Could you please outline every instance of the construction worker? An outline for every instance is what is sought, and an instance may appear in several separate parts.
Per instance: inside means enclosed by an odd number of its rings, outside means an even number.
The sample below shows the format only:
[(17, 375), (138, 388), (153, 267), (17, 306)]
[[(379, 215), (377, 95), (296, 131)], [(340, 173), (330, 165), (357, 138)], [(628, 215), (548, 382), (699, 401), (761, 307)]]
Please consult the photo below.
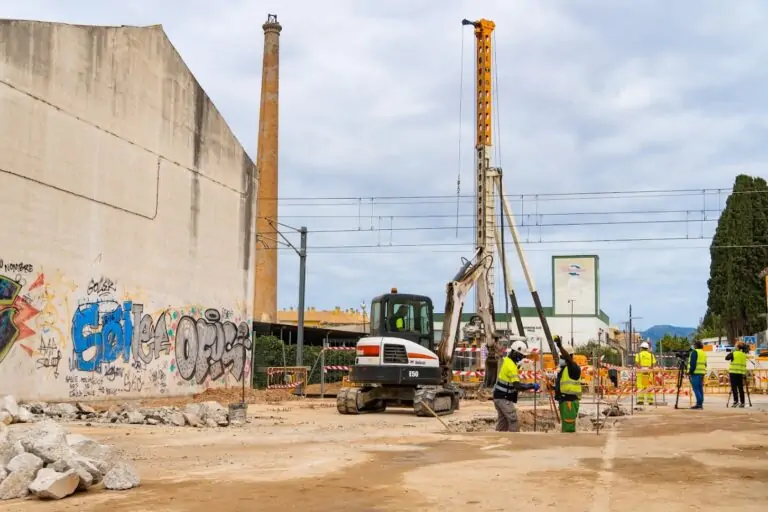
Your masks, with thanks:
[(392, 319), (394, 331), (405, 331), (405, 321), (408, 314), (408, 307), (404, 305), (400, 305)]
[(576, 421), (578, 417), (580, 401), (582, 393), (581, 379), (581, 369), (575, 362), (573, 358), (573, 348), (569, 346), (563, 347), (561, 336), (555, 336), (554, 341), (560, 352), (559, 365), (560, 369), (555, 382), (555, 398), (559, 403), (559, 408), (561, 420), (561, 432), (576, 432)]
[(651, 346), (646, 342), (640, 343), (640, 352), (635, 355), (636, 379), (636, 383), (638, 391), (637, 405), (644, 405), (647, 401), (648, 405), (652, 405), (654, 400), (654, 394), (647, 391), (643, 392), (651, 387), (651, 370), (656, 364), (656, 359), (653, 353), (649, 350)]
[(745, 407), (745, 397), (744, 388), (745, 378), (747, 371), (747, 354), (749, 349), (745, 343), (740, 341), (736, 344), (734, 349), (725, 356), (726, 360), (731, 361), (729, 367), (729, 375), (731, 387), (731, 391), (734, 401), (732, 407)]
[(689, 375), (691, 386), (696, 399), (696, 404), (691, 409), (703, 410), (704, 390), (704, 380), (706, 376), (707, 364), (707, 356), (703, 348), (703, 344), (699, 339), (694, 342), (694, 349), (690, 352), (687, 370)]
[(517, 364), (525, 358), (528, 353), (528, 346), (523, 341), (515, 341), (511, 346), (508, 354), (503, 358), (502, 363), (493, 391), (493, 400), (497, 413), (496, 431), (505, 432), (519, 432), (519, 422), (516, 409), (519, 391), (531, 390), (538, 391), (539, 383), (527, 384), (520, 382)]

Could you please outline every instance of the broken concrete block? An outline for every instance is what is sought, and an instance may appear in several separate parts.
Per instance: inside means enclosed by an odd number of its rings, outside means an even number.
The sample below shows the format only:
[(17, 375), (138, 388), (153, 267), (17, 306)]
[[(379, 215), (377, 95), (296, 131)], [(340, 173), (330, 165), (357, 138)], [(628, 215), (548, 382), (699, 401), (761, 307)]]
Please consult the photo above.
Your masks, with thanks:
[(6, 425), (10, 425), (14, 420), (13, 416), (7, 411), (0, 411), (0, 424)]
[(74, 405), (67, 403), (60, 403), (56, 404), (49, 404), (45, 410), (45, 414), (49, 416), (68, 417), (75, 416), (78, 410)]
[(8, 475), (7, 471), (1, 466), (0, 467), (0, 484)]
[(106, 474), (116, 463), (120, 458), (115, 448), (106, 445), (102, 445), (91, 440), (87, 440), (75, 444), (71, 447), (77, 454), (89, 460), (102, 474)]
[(43, 468), (38, 472), (36, 478), (29, 484), (29, 491), (41, 499), (62, 499), (74, 493), (77, 488), (80, 481), (78, 474), (74, 470), (70, 470), (64, 473), (60, 473), (48, 468)]
[(26, 472), (35, 473), (43, 467), (44, 463), (42, 459), (31, 453), (23, 453), (16, 456), (7, 463), (6, 467), (9, 472)]
[(169, 414), (168, 419), (168, 423), (175, 426), (182, 427), (186, 425), (186, 421), (184, 415), (179, 412), (174, 411)]
[(187, 414), (191, 414), (196, 416), (201, 417), (203, 413), (203, 408), (202, 404), (192, 403), (186, 405), (183, 412)]
[(199, 416), (195, 414), (187, 413), (186, 412), (182, 414), (184, 418), (186, 422), (186, 423), (193, 427), (198, 427), (202, 426), (202, 422)]
[(18, 414), (16, 416), (16, 423), (29, 423), (33, 421), (34, 417), (30, 410), (23, 406), (19, 406), (18, 410)]
[(151, 417), (149, 417), (145, 419), (147, 425), (158, 425), (162, 422), (159, 419)]
[(28, 488), (29, 484), (34, 480), (35, 473), (21, 471), (17, 472), (11, 472), (0, 484), (0, 500), (5, 500), (21, 498), (27, 497), (29, 493)]
[(40, 415), (45, 414), (45, 411), (48, 405), (43, 402), (30, 402), (26, 404), (31, 413), (36, 415)]
[(84, 414), (96, 414), (96, 410), (92, 407), (86, 404), (78, 402), (77, 404), (76, 402), (76, 407), (78, 411)]
[(142, 424), (145, 420), (145, 416), (141, 413), (137, 411), (128, 411), (123, 414), (124, 422), (131, 424)]
[(103, 481), (105, 489), (116, 490), (125, 490), (137, 487), (140, 483), (140, 479), (138, 474), (134, 468), (126, 462), (122, 461), (116, 464), (104, 477)]
[(46, 463), (51, 463), (64, 458), (71, 454), (71, 450), (66, 440), (66, 432), (60, 425), (51, 420), (47, 420), (37, 424), (34, 428), (30, 429), (21, 441), (22, 445), (26, 451), (38, 456)]
[(18, 415), (19, 407), (14, 397), (10, 395), (7, 395), (0, 399), (0, 412), (7, 412), (12, 418), (16, 418)]

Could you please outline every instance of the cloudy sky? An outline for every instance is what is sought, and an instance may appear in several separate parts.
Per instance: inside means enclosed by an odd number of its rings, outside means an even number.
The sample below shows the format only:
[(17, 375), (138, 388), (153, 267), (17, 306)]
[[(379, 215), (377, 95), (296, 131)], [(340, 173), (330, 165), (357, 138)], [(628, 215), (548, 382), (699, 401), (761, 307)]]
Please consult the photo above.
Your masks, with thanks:
[[(473, 34), (460, 20), (486, 18), (496, 21), (497, 120), (495, 164), (503, 167), (505, 193), (511, 195), (528, 259), (545, 304), (551, 303), (551, 256), (557, 254), (596, 254), (600, 256), (601, 307), (616, 325), (626, 320), (630, 302), (641, 327), (664, 323), (694, 326), (705, 311), (710, 239), (719, 213), (736, 173), (765, 175), (766, 75), (768, 3), (763, 1), (495, 0), (390, 0), (378, 2), (345, 0), (109, 1), (0, 0), (0, 17), (92, 24), (163, 25), (171, 40), (251, 155), (255, 155), (263, 36), (260, 28), (268, 13), (277, 13), (281, 23), (280, 170), (281, 222), (309, 227), (308, 304), (319, 308), (354, 307), (391, 287), (432, 296), (441, 311), (444, 285), (473, 246)], [(279, 305), (286, 308), (297, 304), (298, 258), (288, 250), (281, 252)], [(531, 305), (517, 260), (510, 267), (524, 305)]]

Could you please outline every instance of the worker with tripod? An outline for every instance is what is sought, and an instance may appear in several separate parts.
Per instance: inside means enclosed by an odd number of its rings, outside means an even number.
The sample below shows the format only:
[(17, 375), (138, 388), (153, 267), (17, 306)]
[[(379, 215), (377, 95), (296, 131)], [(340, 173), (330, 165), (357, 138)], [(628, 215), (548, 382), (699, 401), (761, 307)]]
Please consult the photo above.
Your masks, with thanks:
[(744, 388), (747, 372), (747, 354), (749, 350), (745, 342), (739, 341), (733, 350), (725, 356), (725, 360), (730, 361), (729, 370), (729, 376), (731, 388), (731, 392), (734, 400), (732, 407), (736, 407), (745, 408), (745, 393)]

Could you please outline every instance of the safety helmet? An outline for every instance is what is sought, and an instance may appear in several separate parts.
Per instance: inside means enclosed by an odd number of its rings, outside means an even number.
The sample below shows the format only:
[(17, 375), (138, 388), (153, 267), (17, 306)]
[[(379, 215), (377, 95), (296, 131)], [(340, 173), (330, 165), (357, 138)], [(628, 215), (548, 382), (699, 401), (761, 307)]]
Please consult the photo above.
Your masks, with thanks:
[(574, 350), (573, 347), (568, 344), (562, 346), (565, 352), (569, 354), (569, 355), (573, 355), (574, 354)]
[(529, 354), (529, 350), (527, 344), (523, 341), (518, 340), (513, 342), (510, 346), (510, 353), (514, 351), (519, 353), (524, 356)]
[(643, 342), (640, 344), (640, 348), (643, 349), (649, 349), (650, 347), (648, 343), (647, 342)]

